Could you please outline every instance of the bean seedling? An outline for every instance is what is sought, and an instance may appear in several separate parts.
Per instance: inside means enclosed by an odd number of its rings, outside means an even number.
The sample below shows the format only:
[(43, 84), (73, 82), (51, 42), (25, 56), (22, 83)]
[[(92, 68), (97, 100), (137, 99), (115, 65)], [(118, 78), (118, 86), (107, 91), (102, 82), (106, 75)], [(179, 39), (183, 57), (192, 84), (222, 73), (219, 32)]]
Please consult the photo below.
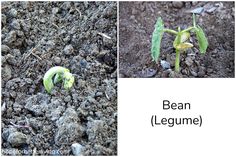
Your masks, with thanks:
[(55, 84), (62, 81), (63, 83), (63, 85), (66, 90), (70, 89), (73, 85), (74, 81), (74, 76), (70, 73), (69, 69), (60, 66), (56, 66), (51, 68), (45, 73), (43, 80), (43, 83), (45, 88), (48, 93), (51, 93), (52, 89), (53, 89), (54, 85)]
[(201, 27), (197, 25), (196, 24), (195, 18), (195, 14), (193, 14), (193, 26), (190, 27), (186, 29), (182, 30), (178, 26), (178, 31), (173, 30), (169, 29), (165, 29), (164, 26), (163, 22), (160, 16), (158, 19), (155, 25), (155, 29), (152, 36), (152, 42), (151, 53), (152, 59), (157, 63), (160, 53), (161, 42), (164, 32), (170, 33), (176, 35), (176, 37), (173, 43), (173, 48), (174, 46), (176, 54), (175, 65), (175, 71), (178, 72), (179, 72), (180, 68), (179, 69), (180, 59), (180, 53), (183, 52), (184, 52), (189, 48), (193, 47), (193, 45), (187, 41), (190, 37), (190, 31), (193, 31), (196, 35), (198, 42), (199, 47), (201, 54), (205, 54), (206, 51), (208, 46), (208, 42), (206, 37)]

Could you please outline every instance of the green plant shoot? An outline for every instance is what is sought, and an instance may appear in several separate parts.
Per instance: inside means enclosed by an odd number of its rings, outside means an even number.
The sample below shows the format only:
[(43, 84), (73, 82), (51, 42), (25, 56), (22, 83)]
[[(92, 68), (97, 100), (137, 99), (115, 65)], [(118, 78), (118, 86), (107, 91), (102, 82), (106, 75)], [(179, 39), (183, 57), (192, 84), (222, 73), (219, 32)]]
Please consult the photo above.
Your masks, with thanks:
[(206, 51), (208, 46), (208, 42), (206, 37), (201, 27), (197, 25), (196, 26), (195, 14), (193, 14), (193, 26), (190, 27), (186, 29), (182, 30), (178, 26), (178, 31), (173, 30), (169, 29), (165, 29), (164, 26), (163, 22), (160, 16), (158, 19), (155, 25), (155, 29), (152, 36), (152, 42), (151, 53), (152, 59), (156, 62), (157, 62), (160, 54), (161, 42), (164, 32), (170, 33), (176, 36), (176, 37), (173, 43), (173, 48), (174, 46), (176, 54), (175, 65), (175, 71), (178, 72), (179, 72), (180, 68), (179, 69), (180, 59), (180, 53), (183, 52), (184, 52), (189, 48), (193, 47), (193, 45), (191, 43), (187, 42), (190, 37), (190, 31), (193, 31), (196, 35), (198, 41), (199, 49), (201, 53), (201, 54), (205, 54)]
[(48, 93), (51, 93), (52, 89), (53, 89), (54, 85), (55, 84), (62, 81), (63, 83), (63, 85), (66, 90), (70, 89), (73, 85), (74, 81), (74, 77), (70, 72), (69, 70), (63, 67), (59, 66), (57, 66), (50, 68), (45, 74), (43, 79), (43, 83), (45, 88)]

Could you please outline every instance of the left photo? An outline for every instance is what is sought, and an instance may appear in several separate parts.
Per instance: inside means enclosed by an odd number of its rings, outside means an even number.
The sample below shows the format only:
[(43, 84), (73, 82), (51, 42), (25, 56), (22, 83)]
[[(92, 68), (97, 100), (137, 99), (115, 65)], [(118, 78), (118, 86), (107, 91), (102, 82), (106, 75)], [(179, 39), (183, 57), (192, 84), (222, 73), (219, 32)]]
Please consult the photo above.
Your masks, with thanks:
[(1, 139), (1, 154), (11, 156), (35, 155), (38, 156), (60, 156), (79, 155), (87, 156), (94, 155), (105, 156), (117, 155), (117, 37), (117, 2), (102, 1), (90, 2), (68, 2), (51, 2), (16, 1), (14, 2), (1, 2)]

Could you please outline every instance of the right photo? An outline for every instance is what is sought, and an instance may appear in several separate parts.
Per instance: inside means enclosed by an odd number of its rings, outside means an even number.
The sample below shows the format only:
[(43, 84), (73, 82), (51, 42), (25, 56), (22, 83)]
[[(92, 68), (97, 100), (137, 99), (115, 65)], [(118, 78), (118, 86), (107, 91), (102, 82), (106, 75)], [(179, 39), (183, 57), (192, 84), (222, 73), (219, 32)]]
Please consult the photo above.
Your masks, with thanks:
[(190, 2), (178, 1), (160, 2), (119, 2), (119, 77), (122, 78), (235, 78), (235, 6), (234, 2), (206, 2), (198, 1)]

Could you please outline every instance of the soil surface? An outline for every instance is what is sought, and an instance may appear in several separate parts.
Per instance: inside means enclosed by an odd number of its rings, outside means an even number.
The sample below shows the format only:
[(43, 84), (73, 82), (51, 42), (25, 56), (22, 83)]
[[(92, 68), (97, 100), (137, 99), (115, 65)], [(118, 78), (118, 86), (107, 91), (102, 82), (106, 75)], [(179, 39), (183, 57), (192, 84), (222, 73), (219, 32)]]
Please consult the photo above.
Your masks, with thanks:
[[(1, 124), (2, 128), (2, 155), (9, 155), (107, 155), (117, 155), (117, 59), (117, 6), (116, 2), (24, 2), (2, 2), (2, 22), (1, 35), (2, 43), (1, 47), (2, 73), (2, 105), (1, 109), (2, 119)], [(62, 66), (68, 68), (75, 77), (75, 82), (73, 87), (69, 90), (64, 90), (61, 83), (56, 84), (51, 94), (47, 93), (42, 83), (44, 74), (53, 66)]]
[[(119, 77), (191, 77), (208, 77), (212, 78), (225, 77), (235, 77), (235, 48), (234, 50), (235, 42), (234, 38), (235, 32), (235, 23), (234, 2), (119, 2), (119, 59)], [(208, 39), (209, 46), (205, 55), (200, 54), (196, 37), (192, 33), (190, 40), (194, 46), (193, 48), (189, 49), (185, 53), (181, 53), (180, 66), (180, 72), (178, 73), (174, 72), (175, 52), (173, 46), (174, 36), (165, 32), (161, 44), (161, 53), (157, 64), (151, 59), (151, 42), (152, 34), (154, 30), (154, 26), (158, 17), (162, 17), (166, 28), (177, 30), (178, 26), (184, 29), (192, 25), (192, 15), (191, 11), (197, 12), (196, 19), (196, 23), (202, 27)]]

